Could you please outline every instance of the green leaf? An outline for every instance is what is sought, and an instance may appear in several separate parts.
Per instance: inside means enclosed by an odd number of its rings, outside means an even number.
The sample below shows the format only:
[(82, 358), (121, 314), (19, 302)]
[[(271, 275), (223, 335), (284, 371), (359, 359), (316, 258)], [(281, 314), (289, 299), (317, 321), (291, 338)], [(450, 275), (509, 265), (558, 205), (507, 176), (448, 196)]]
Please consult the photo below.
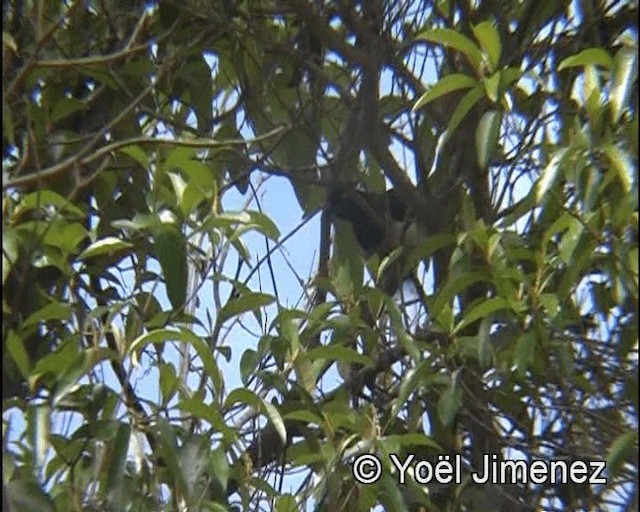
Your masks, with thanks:
[(592, 65), (598, 65), (607, 69), (612, 69), (614, 62), (613, 60), (607, 51), (601, 48), (589, 48), (575, 55), (566, 58), (558, 65), (558, 71), (561, 71), (567, 68), (574, 67), (582, 67)]
[(88, 234), (84, 226), (76, 222), (69, 222), (65, 219), (59, 218), (51, 222), (49, 231), (45, 235), (43, 242), (51, 248), (55, 248), (59, 249), (63, 257), (62, 261), (58, 264), (58, 268), (64, 268), (67, 257), (76, 251), (81, 242), (86, 238)]
[(283, 418), (287, 420), (303, 421), (311, 424), (320, 425), (323, 421), (321, 416), (311, 411), (302, 409), (298, 409), (288, 412), (283, 415)]
[(436, 251), (455, 244), (457, 239), (455, 235), (448, 233), (437, 233), (422, 240), (410, 254), (408, 260), (411, 263), (417, 263), (421, 260), (430, 258)]
[(73, 339), (67, 339), (62, 343), (52, 352), (38, 360), (30, 378), (36, 378), (41, 375), (48, 373), (56, 375), (62, 375), (66, 369), (74, 360), (78, 355), (78, 349), (77, 340)]
[(168, 485), (172, 488), (172, 492), (177, 494), (177, 498), (183, 498), (186, 494), (187, 489), (182, 470), (178, 461), (178, 446), (173, 427), (164, 416), (159, 416), (157, 420), (157, 428), (159, 443), (159, 451), (166, 466), (169, 478)]
[(6, 500), (10, 505), (9, 510), (28, 512), (54, 512), (55, 509), (53, 503), (49, 497), (36, 482), (25, 480), (14, 480), (4, 485), (3, 494), (6, 493)]
[(375, 273), (376, 275), (376, 283), (379, 285), (384, 284), (383, 277), (385, 277), (385, 272), (404, 252), (404, 247), (398, 247), (392, 251), (387, 255), (383, 257)]
[(531, 329), (521, 334), (516, 342), (515, 355), (515, 361), (517, 369), (519, 375), (523, 376), (528, 368), (530, 367), (533, 362), (537, 340), (535, 331)]
[(28, 194), (22, 198), (16, 207), (13, 215), (17, 217), (32, 209), (37, 209), (52, 206), (62, 212), (66, 211), (84, 219), (85, 214), (82, 210), (73, 204), (70, 200), (51, 190), (42, 189)]
[(26, 379), (29, 375), (32, 365), (30, 358), (24, 345), (23, 338), (17, 334), (14, 330), (10, 330), (7, 337), (6, 346), (9, 355), (14, 361), (22, 377)]
[(99, 256), (106, 255), (114, 255), (134, 246), (130, 243), (115, 237), (107, 237), (90, 244), (78, 257), (79, 260), (85, 260)]
[(51, 123), (54, 124), (76, 112), (89, 109), (88, 108), (87, 104), (83, 101), (79, 99), (71, 97), (65, 97), (56, 103), (51, 112)]
[(491, 110), (484, 113), (480, 121), (476, 130), (476, 148), (478, 163), (483, 170), (489, 164), (491, 157), (495, 152), (498, 142), (502, 118), (501, 112), (495, 110)]
[[(396, 479), (389, 471), (384, 471), (382, 477), (380, 484), (381, 490), (375, 493), (375, 501), (380, 503), (384, 510), (393, 511), (408, 511), (403, 495), (405, 491), (404, 486), (399, 485)], [(363, 486), (366, 492), (371, 486)], [(359, 500), (363, 499), (359, 496)]]
[(272, 404), (266, 401), (263, 401), (263, 407), (266, 414), (274, 426), (281, 439), (283, 443), (286, 443), (287, 438), (287, 434), (285, 425), (283, 420), (277, 408)]
[(615, 63), (613, 73), (611, 80), (610, 101), (610, 107), (612, 115), (612, 119), (614, 123), (618, 122), (623, 111), (630, 108), (630, 96), (634, 88), (634, 83), (637, 77), (637, 48), (622, 47), (617, 53), (615, 57)]
[(261, 212), (255, 211), (249, 211), (252, 226), (258, 229), (262, 233), (271, 239), (275, 241), (279, 240), (280, 234), (279, 229), (275, 223), (268, 216)]
[(574, 218), (570, 213), (564, 213), (559, 217), (558, 217), (546, 231), (544, 235), (543, 240), (542, 247), (545, 248), (546, 244), (556, 235), (568, 229), (572, 222), (573, 222)]
[(393, 331), (396, 336), (399, 343), (412, 358), (416, 363), (421, 360), (421, 355), (416, 343), (405, 327), (401, 311), (397, 303), (390, 296), (385, 296), (384, 301), (389, 314)]
[(88, 359), (86, 351), (82, 351), (73, 357), (61, 362), (65, 364), (63, 372), (55, 374), (56, 378), (56, 386), (52, 402), (54, 406), (59, 406), (62, 400), (69, 394), (76, 390), (79, 385), (79, 380), (90, 370), (92, 361)]
[(230, 407), (236, 403), (239, 402), (243, 403), (257, 410), (261, 410), (262, 403), (262, 399), (254, 392), (248, 389), (244, 388), (236, 388), (230, 392), (225, 401), (225, 407)]
[(633, 187), (634, 177), (637, 171), (637, 166), (634, 165), (632, 157), (624, 150), (613, 144), (608, 144), (603, 149), (603, 151), (609, 160), (614, 170), (616, 171), (619, 181), (623, 188), (625, 194), (630, 193)]
[(292, 351), (298, 350), (300, 347), (299, 330), (300, 324), (300, 320), (305, 317), (305, 313), (301, 311), (293, 309), (286, 309), (282, 308), (273, 322), (278, 324), (279, 328), (279, 332), (283, 338), (287, 341)]
[(415, 38), (419, 40), (425, 40), (441, 44), (444, 46), (452, 48), (464, 54), (477, 72), (480, 72), (482, 60), (482, 54), (479, 48), (468, 38), (455, 30), (438, 28), (422, 32)]
[(163, 404), (167, 404), (176, 392), (178, 385), (178, 380), (176, 370), (172, 363), (161, 363), (159, 370), (159, 384), (162, 395), (162, 400)]
[(429, 361), (421, 361), (415, 369), (411, 368), (406, 373), (401, 381), (397, 397), (393, 404), (391, 411), (391, 416), (394, 417), (398, 414), (398, 411), (402, 409), (410, 396), (414, 391), (424, 384), (431, 370)]
[(207, 223), (207, 228), (213, 228), (221, 226), (232, 226), (239, 225), (244, 229), (235, 235), (236, 238), (248, 230), (255, 229), (272, 239), (277, 240), (280, 235), (279, 230), (270, 218), (260, 212), (248, 211), (240, 212), (227, 212), (221, 213), (210, 219)]
[(247, 385), (257, 367), (258, 361), (258, 355), (256, 351), (252, 349), (248, 349), (243, 352), (241, 357), (240, 364), (240, 374), (243, 384)]
[(336, 361), (366, 365), (373, 364), (373, 360), (368, 356), (360, 353), (348, 347), (332, 344), (333, 345), (324, 346), (315, 348), (309, 351), (307, 355), (312, 360), (322, 359), (332, 361)]
[(180, 174), (176, 172), (169, 172), (166, 173), (170, 180), (173, 187), (177, 202), (181, 207), (181, 212), (184, 214), (188, 214), (188, 209), (187, 211), (182, 207), (184, 203), (183, 202), (184, 191), (185, 191), (187, 184), (186, 182)]
[(229, 476), (229, 465), (226, 454), (224, 449), (218, 448), (211, 451), (210, 458), (210, 463), (213, 470), (212, 475), (218, 482), (222, 489), (226, 490)]
[(151, 229), (157, 229), (161, 224), (158, 214), (135, 214), (131, 220), (127, 219), (114, 220), (111, 224), (115, 229), (126, 229), (134, 231), (145, 231)]
[(140, 164), (143, 169), (148, 169), (150, 164), (148, 155), (140, 146), (136, 145), (130, 145), (119, 149), (118, 151), (130, 157), (134, 160)]
[(16, 42), (14, 38), (10, 33), (3, 30), (2, 35), (2, 40), (3, 46), (7, 46), (7, 48), (12, 50), (12, 51), (17, 53), (18, 49)]
[(500, 72), (498, 72), (487, 78), (482, 82), (487, 96), (493, 103), (497, 103), (498, 101), (501, 90), (500, 91), (502, 76)]
[(555, 293), (544, 293), (540, 295), (539, 300), (549, 318), (552, 319), (556, 317), (561, 311), (560, 306), (560, 301), (558, 297)]
[(596, 67), (592, 65), (588, 65), (584, 67), (583, 82), (583, 94), (585, 102), (585, 107), (589, 114), (591, 121), (594, 126), (598, 126), (603, 113), (602, 104), (602, 92), (600, 74)]
[(229, 319), (249, 311), (256, 311), (273, 303), (275, 299), (272, 295), (259, 292), (248, 292), (250, 293), (245, 293), (238, 298), (230, 300), (222, 307), (218, 313), (218, 321), (220, 324)]
[(112, 448), (111, 457), (108, 463), (108, 473), (105, 488), (110, 504), (116, 509), (120, 509), (124, 506), (123, 499), (123, 487), (131, 430), (130, 424), (121, 423), (111, 446)]
[(70, 319), (72, 314), (72, 308), (70, 304), (55, 301), (47, 304), (43, 307), (29, 316), (24, 322), (23, 327), (25, 328), (43, 321), (56, 320), (65, 321)]
[(217, 192), (217, 186), (216, 173), (211, 165), (207, 165), (201, 161), (197, 151), (192, 148), (178, 147), (171, 150), (162, 166), (172, 182), (175, 194), (182, 213), (186, 216), (205, 198), (212, 199)]
[(453, 424), (456, 415), (462, 404), (462, 390), (458, 383), (459, 370), (457, 370), (452, 376), (450, 384), (440, 396), (437, 406), (438, 416), (441, 422), (445, 427)]
[(193, 148), (181, 146), (177, 146), (170, 149), (165, 160), (162, 164), (162, 170), (167, 173), (176, 170), (174, 169), (184, 170), (190, 167), (193, 162), (198, 163), (197, 160), (198, 151)]
[(472, 26), (472, 28), (474, 35), (487, 55), (490, 63), (490, 71), (493, 71), (497, 69), (500, 63), (502, 49), (499, 32), (495, 22), (491, 21), (484, 21), (475, 26)]
[(574, 217), (570, 218), (568, 227), (559, 244), (559, 253), (562, 260), (569, 265), (573, 263), (573, 257), (575, 250), (579, 243), (584, 230), (584, 226), (579, 220)]
[(238, 402), (243, 403), (266, 414), (268, 418), (274, 426), (282, 442), (286, 444), (287, 434), (283, 419), (278, 410), (275, 406), (261, 398), (251, 390), (244, 388), (238, 388), (231, 392), (225, 401), (225, 406), (229, 407)]
[(230, 439), (233, 439), (233, 431), (226, 426), (224, 419), (222, 415), (215, 404), (208, 403), (203, 403), (201, 399), (195, 398), (185, 398), (178, 403), (177, 408), (185, 413), (192, 415), (197, 418), (208, 422), (216, 431), (221, 433)]
[(197, 55), (180, 70), (179, 77), (187, 82), (187, 87), (189, 94), (195, 113), (199, 131), (204, 132), (211, 129), (210, 124), (213, 115), (212, 111), (213, 107), (213, 90), (211, 69), (202, 55)]
[(564, 158), (567, 153), (567, 148), (561, 148), (555, 152), (551, 160), (542, 172), (542, 176), (538, 182), (536, 189), (536, 195), (537, 203), (540, 204), (545, 196), (556, 183)]
[(351, 225), (344, 221), (340, 221), (338, 225), (338, 232), (335, 238), (335, 251), (333, 260), (334, 266), (333, 282), (338, 296), (343, 298), (355, 295), (359, 295), (363, 285), (364, 267), (357, 242)]
[(190, 503), (197, 500), (198, 486), (202, 475), (208, 464), (208, 454), (209, 448), (204, 437), (196, 434), (192, 434), (187, 438), (179, 449), (178, 458), (178, 462), (185, 482), (187, 499)]
[(3, 247), (2, 256), (2, 283), (4, 284), (9, 273), (14, 264), (17, 262), (19, 256), (20, 238), (16, 230), (12, 229), (5, 225), (2, 231), (2, 243)]
[(453, 74), (445, 76), (432, 86), (417, 100), (412, 109), (412, 111), (416, 111), (420, 108), (440, 97), (454, 91), (467, 88), (479, 88), (480, 86), (479, 82), (475, 79), (467, 75), (461, 74)]
[(276, 502), (275, 508), (275, 512), (299, 512), (299, 507), (294, 496), (290, 494), (285, 494), (277, 497)]
[(472, 271), (470, 272), (464, 272), (450, 279), (447, 283), (437, 294), (431, 308), (431, 313), (435, 318), (439, 315), (443, 307), (452, 300), (455, 295), (461, 292), (476, 282), (487, 279), (484, 273), (476, 271)]
[(631, 461), (634, 454), (637, 454), (637, 432), (629, 431), (617, 437), (610, 447), (606, 459), (606, 466), (608, 471), (612, 477), (616, 477), (619, 473), (625, 461)]
[(461, 122), (467, 114), (475, 105), (479, 101), (485, 96), (481, 88), (474, 88), (465, 95), (456, 108), (450, 120), (445, 133), (445, 140), (451, 137)]
[(133, 341), (128, 350), (129, 355), (140, 350), (150, 343), (156, 344), (174, 341), (182, 341), (192, 346), (196, 351), (201, 360), (207, 375), (212, 381), (214, 390), (219, 393), (222, 388), (222, 376), (209, 346), (198, 336), (188, 329), (184, 328), (178, 330), (162, 329), (155, 330), (144, 334)]
[(174, 225), (163, 224), (157, 232), (155, 236), (155, 244), (154, 249), (164, 275), (167, 293), (173, 309), (179, 309), (184, 306), (186, 299), (188, 279), (188, 270), (186, 252), (186, 243), (183, 235)]
[(277, 147), (275, 152), (278, 156), (282, 154), (282, 162), (288, 167), (294, 169), (301, 169), (313, 165), (315, 161), (317, 152), (317, 144), (313, 137), (314, 127), (308, 124), (299, 126), (294, 125), (281, 139)]

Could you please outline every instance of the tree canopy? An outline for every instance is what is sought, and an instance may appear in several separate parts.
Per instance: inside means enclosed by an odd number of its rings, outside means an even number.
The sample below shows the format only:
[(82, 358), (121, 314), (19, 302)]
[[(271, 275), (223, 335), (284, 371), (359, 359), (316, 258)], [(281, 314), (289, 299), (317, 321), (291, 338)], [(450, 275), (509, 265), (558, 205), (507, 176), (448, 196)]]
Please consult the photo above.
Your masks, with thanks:
[[(582, 0), (547, 2), (527, 0), (306, 1), (302, 0), (20, 1), (3, 1), (3, 510), (49, 511), (398, 510), (421, 511), (633, 510), (638, 505), (638, 2)], [(504, 481), (478, 482), (488, 462), (512, 463)], [(378, 250), (363, 251), (362, 217), (379, 225)], [(419, 238), (387, 237), (391, 221), (411, 218)], [(381, 473), (366, 484), (356, 473), (363, 460)], [(356, 201), (336, 218), (329, 207), (336, 196)], [(539, 463), (552, 468), (542, 480), (518, 472)], [(427, 475), (437, 466), (460, 480), (456, 484)]]

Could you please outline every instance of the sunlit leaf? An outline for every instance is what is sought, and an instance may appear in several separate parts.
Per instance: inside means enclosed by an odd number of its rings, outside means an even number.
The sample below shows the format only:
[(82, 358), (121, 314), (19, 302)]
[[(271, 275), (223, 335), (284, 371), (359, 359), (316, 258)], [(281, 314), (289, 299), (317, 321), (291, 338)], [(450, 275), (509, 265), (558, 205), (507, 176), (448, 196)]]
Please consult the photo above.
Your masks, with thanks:
[(476, 130), (476, 149), (479, 167), (484, 169), (490, 162), (490, 158), (494, 153), (496, 149), (500, 132), (502, 117), (500, 112), (496, 110), (490, 110), (484, 113)]
[(78, 259), (85, 260), (99, 256), (118, 254), (132, 247), (132, 244), (115, 237), (107, 237), (90, 244), (78, 257)]
[(629, 193), (632, 189), (634, 182), (634, 178), (637, 178), (637, 165), (634, 165), (633, 160), (627, 152), (615, 145), (609, 144), (604, 147), (603, 151), (608, 158), (612, 166), (616, 173), (625, 193)]
[(18, 204), (14, 213), (16, 216), (21, 215), (26, 211), (37, 208), (43, 208), (52, 206), (61, 211), (66, 211), (80, 217), (84, 217), (83, 211), (75, 205), (68, 199), (53, 191), (44, 189), (33, 192), (24, 196)]
[(601, 48), (590, 48), (585, 50), (584, 50), (577, 54), (566, 58), (558, 65), (558, 70), (561, 71), (567, 68), (579, 66), (581, 67), (591, 65), (598, 65), (610, 70), (613, 66), (614, 62), (613, 60), (607, 51)]
[(493, 103), (497, 103), (500, 97), (501, 91), (502, 80), (501, 73), (499, 72), (487, 78), (482, 82), (487, 96)]
[(468, 38), (459, 32), (451, 29), (444, 29), (438, 28), (421, 32), (416, 39), (421, 39), (441, 44), (444, 46), (452, 48), (464, 54), (477, 72), (481, 71), (480, 70), (482, 59), (482, 54), (479, 48)]
[(491, 70), (495, 70), (499, 66), (502, 51), (502, 47), (498, 30), (495, 22), (489, 21), (484, 21), (475, 26), (472, 27), (474, 35), (479, 42), (482, 48), (486, 53), (489, 59), (491, 66)]
[(414, 111), (418, 111), (417, 110), (438, 98), (451, 92), (462, 89), (479, 87), (479, 82), (470, 76), (462, 74), (453, 74), (445, 76), (432, 86), (417, 100), (412, 109)]
[(569, 223), (568, 228), (562, 237), (559, 247), (561, 259), (568, 264), (572, 264), (573, 255), (579, 243), (584, 230), (584, 226), (578, 219), (572, 218)]
[(630, 103), (630, 97), (634, 84), (637, 78), (637, 70), (638, 56), (637, 49), (624, 47), (617, 52), (615, 59), (615, 63), (611, 81), (610, 102), (610, 106), (612, 114), (613, 122), (617, 123), (623, 111), (629, 107)]
[(538, 204), (542, 202), (543, 199), (555, 184), (558, 178), (563, 160), (567, 152), (567, 148), (562, 148), (556, 151), (548, 165), (543, 170), (541, 178), (538, 183), (536, 189), (537, 200)]

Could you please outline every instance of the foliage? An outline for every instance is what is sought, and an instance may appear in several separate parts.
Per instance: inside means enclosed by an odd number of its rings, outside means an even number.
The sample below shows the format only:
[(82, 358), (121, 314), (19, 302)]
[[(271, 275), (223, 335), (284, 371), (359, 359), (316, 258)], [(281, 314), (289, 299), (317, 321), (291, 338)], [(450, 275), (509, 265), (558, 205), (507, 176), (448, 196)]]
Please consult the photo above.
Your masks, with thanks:
[[(637, 4), (633, 2), (437, 1), (306, 2), (234, 1), (86, 2), (3, 2), (3, 510), (370, 510), (622, 510), (637, 507), (638, 321), (638, 173)], [(352, 187), (381, 192), (390, 184), (399, 190), (427, 236), (421, 244), (364, 260), (349, 233), (337, 233), (333, 252), (329, 216), (319, 214), (332, 187)], [(483, 467), (483, 453), (500, 459), (607, 461), (606, 484), (474, 484), (470, 473)], [(414, 473), (401, 485), (390, 455), (437, 463), (439, 455), (461, 456), (462, 485), (425, 484)], [(301, 224), (286, 235), (260, 196), (282, 186), (283, 178), (296, 196), (289, 215), (303, 214)], [(376, 454), (383, 463), (383, 477), (368, 485), (355, 481), (351, 464), (362, 454)], [(396, 263), (414, 279), (391, 298), (383, 292), (381, 275)], [(316, 249), (295, 241), (299, 230), (312, 220), (321, 224)], [(312, 273), (289, 262), (286, 250), (320, 255)]]

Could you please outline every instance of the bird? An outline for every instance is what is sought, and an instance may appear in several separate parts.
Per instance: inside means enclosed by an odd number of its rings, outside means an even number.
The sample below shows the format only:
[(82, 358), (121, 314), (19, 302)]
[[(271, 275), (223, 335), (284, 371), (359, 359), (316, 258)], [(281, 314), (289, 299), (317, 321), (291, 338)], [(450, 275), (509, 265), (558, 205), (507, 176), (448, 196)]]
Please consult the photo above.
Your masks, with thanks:
[(399, 257), (386, 269), (382, 279), (383, 289), (390, 294), (395, 293), (405, 279), (411, 276), (411, 271), (405, 268), (407, 255), (425, 236), (424, 230), (419, 224), (415, 216), (397, 189), (391, 188), (381, 193), (353, 188), (332, 190), (328, 195), (326, 210), (334, 226), (341, 220), (350, 225), (363, 255), (368, 259), (375, 255), (382, 259), (399, 248), (404, 258)]

